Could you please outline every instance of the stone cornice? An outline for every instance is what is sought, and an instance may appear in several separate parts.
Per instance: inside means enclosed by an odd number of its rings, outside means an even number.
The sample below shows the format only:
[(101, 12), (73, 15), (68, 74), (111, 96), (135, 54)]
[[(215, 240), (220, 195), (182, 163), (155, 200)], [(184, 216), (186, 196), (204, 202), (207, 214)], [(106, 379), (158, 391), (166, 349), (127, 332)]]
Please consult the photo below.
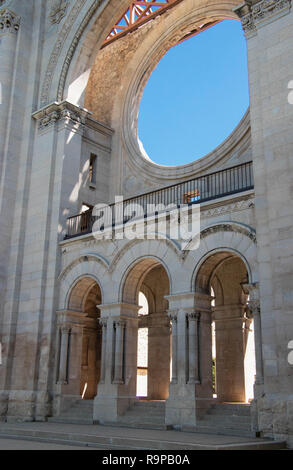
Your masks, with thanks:
[(59, 103), (55, 102), (48, 105), (32, 114), (33, 118), (38, 121), (39, 130), (43, 130), (50, 126), (54, 125), (58, 121), (62, 120), (67, 124), (71, 123), (72, 124), (79, 126), (85, 125), (88, 116), (90, 112), (84, 109), (65, 101)]
[(253, 36), (257, 33), (257, 29), (262, 26), (290, 12), (291, 6), (291, 0), (246, 0), (234, 9), (234, 12), (240, 17), (244, 31), (247, 37)]
[(2, 35), (8, 33), (17, 33), (19, 29), (20, 25), (20, 17), (16, 15), (16, 14), (9, 10), (4, 8), (5, 9), (0, 10), (0, 35)]

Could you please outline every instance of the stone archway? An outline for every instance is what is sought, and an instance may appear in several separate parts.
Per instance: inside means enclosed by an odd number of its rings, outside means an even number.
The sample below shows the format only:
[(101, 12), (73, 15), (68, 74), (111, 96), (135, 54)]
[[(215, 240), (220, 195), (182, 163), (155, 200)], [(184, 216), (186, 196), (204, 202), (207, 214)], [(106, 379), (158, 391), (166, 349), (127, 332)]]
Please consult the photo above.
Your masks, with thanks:
[[(94, 278), (87, 276), (83, 276), (75, 282), (68, 293), (66, 310), (59, 314), (58, 320), (61, 332), (59, 362), (59, 382), (63, 388), (62, 393), (81, 397), (83, 399), (91, 400), (97, 395), (98, 385), (100, 379), (101, 365), (102, 336), (101, 327), (99, 323), (100, 313), (98, 306), (101, 302), (102, 296), (100, 287)], [(64, 341), (64, 337), (67, 342), (66, 349), (62, 348)], [(65, 362), (64, 355), (64, 350), (68, 354)]]
[(139, 316), (138, 321), (138, 328), (146, 328), (148, 332), (147, 364), (147, 400), (166, 400), (169, 394), (171, 350), (170, 349), (170, 321), (167, 314), (168, 302), (164, 297), (170, 293), (169, 279), (168, 275), (163, 265), (157, 260), (153, 258), (144, 258), (134, 264), (128, 272), (123, 285), (122, 296), (123, 302), (138, 304), (138, 296), (139, 292), (143, 292), (147, 298), (149, 307), (148, 315)]
[(255, 371), (255, 365), (251, 363), (251, 369), (245, 366), (245, 359), (247, 351), (248, 338), (252, 335), (251, 325), (252, 321), (249, 311), (248, 304), (249, 298), (245, 287), (248, 283), (248, 274), (246, 266), (240, 257), (230, 251), (219, 251), (205, 258), (197, 272), (195, 291), (207, 295), (213, 295), (211, 320), (215, 326), (215, 390), (218, 402), (247, 402), (248, 394), (246, 387), (249, 382), (253, 382)]

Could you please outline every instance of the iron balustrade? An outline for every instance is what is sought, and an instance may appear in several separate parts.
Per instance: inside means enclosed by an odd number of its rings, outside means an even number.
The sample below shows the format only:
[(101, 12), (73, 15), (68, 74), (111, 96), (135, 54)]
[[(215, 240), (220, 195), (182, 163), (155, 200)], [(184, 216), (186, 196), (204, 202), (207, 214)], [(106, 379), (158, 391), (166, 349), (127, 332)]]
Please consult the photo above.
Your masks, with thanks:
[[(119, 223), (126, 223), (132, 216), (131, 214), (132, 210), (131, 206), (140, 205), (142, 209), (141, 217), (149, 215), (149, 205), (157, 206), (156, 213), (159, 211), (159, 205), (168, 206), (172, 204), (179, 207), (183, 204), (197, 204), (230, 195), (253, 189), (254, 187), (252, 162), (248, 162), (233, 167), (215, 172), (187, 181), (179, 183), (134, 197), (125, 200), (109, 212), (108, 221), (106, 216), (106, 221), (105, 226), (113, 226)], [(99, 218), (92, 215), (92, 209), (67, 219), (67, 230), (66, 239), (90, 233), (94, 223)], [(114, 208), (115, 204), (112, 204), (107, 207)]]

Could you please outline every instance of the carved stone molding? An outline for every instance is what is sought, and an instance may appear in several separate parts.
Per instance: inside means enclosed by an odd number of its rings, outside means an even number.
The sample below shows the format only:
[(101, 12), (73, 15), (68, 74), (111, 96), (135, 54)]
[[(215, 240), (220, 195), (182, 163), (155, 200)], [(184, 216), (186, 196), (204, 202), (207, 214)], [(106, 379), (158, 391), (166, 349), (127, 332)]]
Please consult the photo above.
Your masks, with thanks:
[[(75, 2), (62, 27), (57, 39), (50, 57), (46, 72), (41, 94), (41, 106), (46, 105), (50, 98), (49, 99), (50, 90), (54, 74), (63, 46), (76, 20), (86, 1), (87, 0), (80, 0)], [(78, 43), (83, 33), (89, 22), (103, 1), (104, 0), (94, 0), (92, 5), (87, 12), (79, 26), (72, 41), (63, 64), (56, 98), (60, 101), (63, 99), (63, 90), (69, 66)]]
[(57, 23), (59, 23), (66, 14), (66, 12), (68, 5), (68, 0), (52, 0), (52, 3), (50, 13), (50, 20), (52, 24)]
[(84, 125), (86, 123), (86, 119), (89, 114), (88, 111), (65, 101), (59, 103), (55, 102), (42, 109), (38, 111), (33, 114), (33, 118), (38, 121), (39, 130), (43, 130), (53, 125), (58, 121), (62, 120), (67, 124), (71, 123), (79, 127)]
[(241, 20), (244, 31), (247, 36), (255, 35), (257, 32), (257, 28), (265, 24), (278, 17), (282, 16), (290, 11), (291, 7), (291, 0), (263, 0), (259, 1), (251, 0), (245, 0), (245, 2), (239, 6), (234, 9), (234, 10)]
[(244, 227), (234, 224), (224, 223), (222, 224), (218, 224), (211, 227), (209, 227), (203, 230), (200, 234), (200, 238), (202, 239), (211, 234), (223, 231), (226, 232), (237, 232), (249, 237), (255, 244), (257, 241), (255, 233), (254, 233), (247, 228), (243, 226)]
[(0, 35), (7, 33), (17, 33), (19, 29), (20, 25), (20, 17), (11, 11), (7, 9), (4, 9), (0, 11)]
[(204, 209), (206, 208), (201, 208), (201, 216), (204, 217), (211, 217), (221, 215), (226, 213), (235, 212), (242, 210), (244, 210), (255, 207), (254, 206), (254, 199), (252, 198), (248, 198), (250, 199), (245, 199), (238, 201), (210, 208)]

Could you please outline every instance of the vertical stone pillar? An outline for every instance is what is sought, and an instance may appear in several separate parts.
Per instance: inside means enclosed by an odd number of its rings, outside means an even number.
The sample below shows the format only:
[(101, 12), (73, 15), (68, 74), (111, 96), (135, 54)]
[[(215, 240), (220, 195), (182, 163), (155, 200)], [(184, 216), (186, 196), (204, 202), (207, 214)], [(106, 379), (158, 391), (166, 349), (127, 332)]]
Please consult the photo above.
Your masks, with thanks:
[[(17, 35), (20, 25), (20, 18), (13, 12), (7, 9), (0, 10), (0, 62), (1, 66), (0, 71), (1, 101), (0, 106), (1, 106), (0, 121), (0, 134), (2, 137), (0, 143), (0, 155), (2, 155), (5, 143), (6, 126), (7, 126), (11, 92), (11, 87), (13, 80), (13, 71), (15, 59), (15, 54), (17, 42)], [(0, 159), (0, 170), (2, 165), (2, 156)], [(2, 174), (1, 170), (0, 174)]]
[(213, 308), (214, 314), (216, 338), (217, 355), (216, 362), (216, 372), (217, 394), (218, 400), (224, 402), (245, 402), (245, 370), (244, 366), (245, 352), (245, 305), (240, 304), (238, 305), (221, 305)]
[(115, 358), (114, 377), (113, 384), (124, 384), (123, 373), (123, 368), (124, 346), (124, 330), (126, 326), (126, 322), (122, 320), (119, 320), (114, 323), (116, 332), (115, 337)]
[(169, 303), (169, 315), (172, 321), (172, 341), (176, 343), (176, 349), (172, 351), (173, 371), (169, 397), (166, 403), (166, 424), (188, 429), (196, 426), (197, 417), (204, 409), (208, 408), (213, 397), (212, 392), (212, 347), (211, 324), (211, 297), (207, 295), (194, 293), (184, 293), (165, 297)]
[(101, 318), (99, 321), (102, 328), (102, 346), (101, 361), (101, 365), (100, 384), (104, 384), (105, 383), (106, 363), (107, 343), (107, 318)]
[(200, 317), (200, 312), (187, 313), (189, 329), (188, 327), (189, 339), (188, 343), (189, 351), (189, 375), (188, 384), (195, 384), (199, 383), (199, 349), (198, 324)]
[(177, 336), (177, 312), (171, 311), (173, 312), (170, 311), (168, 315), (171, 321), (172, 329), (171, 328), (172, 334), (172, 373), (171, 382), (172, 384), (176, 384), (178, 380), (177, 373), (178, 375), (177, 369), (178, 365), (177, 364), (177, 346), (178, 348), (177, 341), (178, 341)]
[(170, 320), (165, 312), (153, 312), (148, 317), (148, 388), (148, 398), (154, 400), (163, 400), (167, 399), (169, 394), (170, 376)]
[(101, 312), (101, 318), (100, 322), (103, 326), (102, 369), (101, 380), (98, 387), (98, 393), (94, 401), (94, 420), (101, 423), (108, 422), (117, 422), (119, 418), (125, 411), (136, 399), (137, 359), (137, 345), (138, 323), (137, 313), (139, 308), (137, 305), (119, 303), (113, 304), (98, 305)]
[(258, 283), (252, 284), (246, 284), (242, 286), (249, 294), (248, 308), (249, 308), (251, 317), (254, 321), (254, 335), (255, 349), (256, 375), (255, 379), (254, 392), (255, 398), (262, 395), (263, 391), (264, 381), (263, 358), (262, 343), (262, 333), (261, 316), (259, 296), (259, 292)]
[(58, 379), (58, 384), (67, 384), (68, 382), (68, 375), (67, 377), (68, 370), (69, 348), (69, 337), (71, 329), (67, 326), (62, 326), (60, 330), (61, 331), (60, 352), (59, 368)]

